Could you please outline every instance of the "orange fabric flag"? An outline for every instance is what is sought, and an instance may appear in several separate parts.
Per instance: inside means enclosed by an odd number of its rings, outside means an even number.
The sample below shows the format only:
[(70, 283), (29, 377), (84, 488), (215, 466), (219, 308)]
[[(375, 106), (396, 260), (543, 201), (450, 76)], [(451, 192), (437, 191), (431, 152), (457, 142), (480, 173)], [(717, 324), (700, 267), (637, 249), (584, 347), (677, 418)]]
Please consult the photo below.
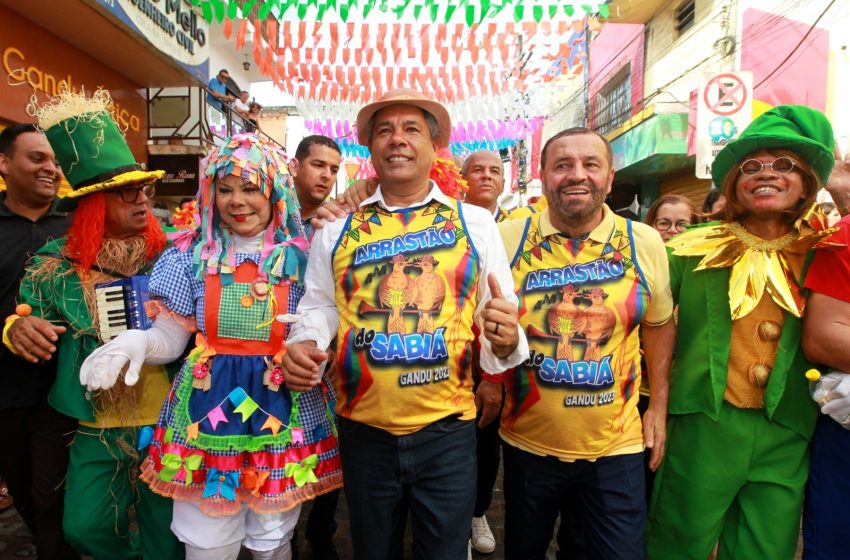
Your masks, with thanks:
[(275, 18), (270, 18), (265, 21), (266, 27), (266, 35), (269, 46), (272, 50), (276, 50), (278, 42), (278, 22)]
[(235, 44), (236, 50), (240, 50), (244, 47), (245, 41), (245, 36), (247, 31), (248, 19), (243, 19), (239, 21), (239, 27), (237, 31)]

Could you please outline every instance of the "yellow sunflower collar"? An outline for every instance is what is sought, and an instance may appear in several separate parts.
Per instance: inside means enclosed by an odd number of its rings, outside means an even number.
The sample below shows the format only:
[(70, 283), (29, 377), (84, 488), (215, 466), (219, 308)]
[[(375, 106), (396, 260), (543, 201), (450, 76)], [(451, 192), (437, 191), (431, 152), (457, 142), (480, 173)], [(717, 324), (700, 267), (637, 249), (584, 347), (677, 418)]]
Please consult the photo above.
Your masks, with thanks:
[(730, 268), (729, 299), (732, 321), (748, 315), (757, 305), (766, 290), (775, 303), (796, 317), (801, 317), (805, 307), (805, 298), (787, 255), (803, 253), (814, 247), (836, 245), (823, 240), (839, 229), (827, 227), (825, 218), (819, 206), (815, 205), (797, 220), (789, 233), (775, 240), (764, 240), (751, 234), (738, 222), (724, 223), (688, 230), (667, 243), (673, 254), (679, 256), (704, 256), (694, 271), (723, 268)]

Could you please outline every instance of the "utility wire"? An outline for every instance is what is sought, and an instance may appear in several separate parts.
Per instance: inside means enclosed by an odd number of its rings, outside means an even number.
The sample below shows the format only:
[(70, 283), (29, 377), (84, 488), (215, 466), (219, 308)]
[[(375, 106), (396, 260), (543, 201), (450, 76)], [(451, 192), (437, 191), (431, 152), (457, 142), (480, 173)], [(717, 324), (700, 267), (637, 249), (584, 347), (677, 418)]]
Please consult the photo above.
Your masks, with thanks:
[[(747, 40), (762, 39), (785, 31), (787, 27), (771, 25), (771, 23), (776, 22), (794, 9), (802, 4), (802, 0), (797, 0), (784, 8), (781, 13), (772, 13), (758, 24), (760, 29), (748, 34)], [(631, 105), (630, 110), (636, 106), (644, 106), (650, 101), (663, 92), (666, 88), (684, 77), (693, 70), (704, 64), (718, 53), (712, 53), (654, 91)], [(573, 108), (574, 101), (584, 92), (580, 90), (575, 93), (556, 111), (549, 116), (550, 120), (567, 110)], [(619, 56), (631, 45), (634, 39), (622, 49), (603, 67), (603, 71), (611, 63), (619, 60)], [(757, 85), (760, 85), (773, 75), (793, 54), (793, 50), (785, 60), (766, 78)], [(821, 14), (815, 22), (809, 32), (814, 28), (835, 0), (833, 0)], [(704, 26), (712, 22), (723, 15), (721, 11), (713, 18), (705, 20)], [(744, 39), (743, 34), (740, 39), (735, 41), (735, 49), (739, 48)], [(606, 126), (617, 119), (613, 119), (606, 122), (597, 124), (597, 128)], [(597, 80), (602, 76), (602, 70), (594, 76)], [(805, 36), (795, 49), (796, 51), (806, 38)], [(666, 52), (655, 57), (655, 62)], [(647, 61), (644, 66), (652, 64)], [(680, 103), (685, 103), (675, 100)]]
[(764, 78), (760, 82), (754, 86), (754, 89), (759, 87), (772, 77), (798, 50), (810, 35), (822, 18), (835, 2), (835, 0), (831, 0), (830, 2), (810, 27), (806, 33), (788, 55)]

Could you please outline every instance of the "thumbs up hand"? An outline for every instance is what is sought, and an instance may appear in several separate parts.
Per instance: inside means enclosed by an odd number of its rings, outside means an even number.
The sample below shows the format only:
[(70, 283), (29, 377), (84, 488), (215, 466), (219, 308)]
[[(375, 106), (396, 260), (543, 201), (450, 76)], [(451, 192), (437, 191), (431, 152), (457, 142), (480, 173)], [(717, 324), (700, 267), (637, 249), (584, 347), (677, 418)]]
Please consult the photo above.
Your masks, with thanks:
[(513, 352), (518, 343), (518, 311), (516, 305), (507, 301), (504, 296), (495, 274), (491, 272), (487, 278), (491, 299), (486, 302), (482, 316), (483, 323), (482, 328), (484, 335), (491, 344), (494, 354), (500, 358), (505, 358)]

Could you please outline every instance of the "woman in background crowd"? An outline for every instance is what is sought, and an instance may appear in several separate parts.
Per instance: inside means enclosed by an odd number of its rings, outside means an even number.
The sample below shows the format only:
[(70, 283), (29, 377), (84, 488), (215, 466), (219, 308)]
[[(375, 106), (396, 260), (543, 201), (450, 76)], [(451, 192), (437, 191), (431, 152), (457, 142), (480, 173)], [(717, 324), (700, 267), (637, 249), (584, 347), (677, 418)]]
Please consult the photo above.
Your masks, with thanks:
[(692, 224), (697, 222), (696, 210), (693, 203), (686, 197), (676, 194), (666, 194), (657, 199), (648, 210), (645, 222), (660, 233), (665, 243)]
[(718, 218), (717, 214), (726, 208), (726, 198), (718, 188), (712, 186), (704, 201), (701, 209), (702, 221), (707, 222), (712, 220)]

